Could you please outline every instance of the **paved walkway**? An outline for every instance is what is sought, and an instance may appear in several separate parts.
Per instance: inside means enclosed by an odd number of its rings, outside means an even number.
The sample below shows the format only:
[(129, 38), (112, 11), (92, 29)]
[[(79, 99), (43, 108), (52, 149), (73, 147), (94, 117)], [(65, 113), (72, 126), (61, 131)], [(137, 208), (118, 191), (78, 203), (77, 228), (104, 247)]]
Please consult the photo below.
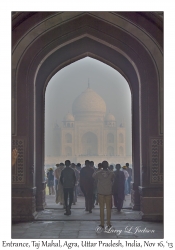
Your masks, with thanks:
[(16, 223), (12, 225), (12, 239), (77, 239), (137, 239), (163, 239), (163, 223), (145, 222), (141, 221), (140, 211), (133, 211), (129, 209), (130, 201), (130, 196), (126, 197), (126, 200), (124, 206), (127, 209), (123, 209), (121, 213), (117, 213), (116, 209), (112, 209), (112, 216), (111, 221), (112, 227), (111, 231), (104, 230), (102, 233), (98, 227), (96, 227), (100, 224), (99, 217), (99, 208), (100, 207), (96, 206), (91, 214), (84, 210), (84, 197), (79, 197), (76, 205), (72, 206), (72, 213), (69, 217), (64, 215), (64, 210), (61, 205), (55, 204), (55, 196), (46, 196), (47, 208), (43, 211), (39, 212), (37, 217), (35, 221), (31, 222), (20, 223)]
[[(37, 216), (36, 221), (51, 221), (49, 220), (56, 221), (99, 221), (99, 207), (97, 204), (94, 209), (92, 213), (86, 212), (85, 209), (85, 202), (84, 197), (78, 197), (78, 201), (77, 201), (76, 205), (72, 205), (72, 210), (71, 208), (72, 213), (69, 217), (64, 215), (65, 210), (63, 209), (63, 205), (57, 204), (55, 202), (55, 196), (53, 195), (47, 195), (46, 197), (46, 201), (47, 205), (45, 210), (44, 211), (40, 211)], [(130, 196), (126, 196), (126, 199), (123, 207), (126, 208), (121, 211), (123, 212), (118, 213), (116, 209), (112, 209), (112, 212), (111, 217), (112, 221), (119, 221), (123, 220), (126, 221), (141, 220), (140, 212), (138, 211), (132, 211), (130, 207)]]
[[(47, 205), (46, 208), (53, 209), (61, 208), (63, 207), (59, 204), (56, 204), (55, 201), (55, 195), (46, 195), (46, 201)], [(79, 196), (77, 200), (77, 201), (76, 205), (72, 205), (72, 208), (85, 208), (85, 202), (84, 197), (80, 196)], [(130, 206), (131, 200), (131, 196), (129, 195), (128, 194), (125, 198), (124, 205), (123, 203), (123, 208), (131, 208), (131, 204)], [(94, 207), (99, 208), (99, 206), (97, 205)]]
[[(36, 219), (36, 221), (51, 221), (49, 220), (56, 221), (64, 221), (62, 220), (69, 221), (99, 221), (99, 205), (96, 205), (91, 214), (90, 213), (85, 211), (85, 202), (84, 197), (78, 197), (78, 201), (77, 201), (76, 205), (72, 205), (72, 210), (71, 208), (72, 213), (71, 216), (65, 216), (64, 213), (65, 212), (62, 205), (58, 204), (55, 203), (55, 196), (53, 195), (47, 195), (46, 197), (46, 201), (47, 205), (45, 210), (38, 213), (38, 215)], [(132, 211), (130, 205), (131, 199), (130, 195), (126, 196), (123, 207), (124, 207), (123, 211), (119, 214), (115, 208), (112, 209), (111, 219), (114, 221), (119, 221), (123, 220), (128, 221), (137, 220), (141, 220), (140, 212), (138, 211)]]

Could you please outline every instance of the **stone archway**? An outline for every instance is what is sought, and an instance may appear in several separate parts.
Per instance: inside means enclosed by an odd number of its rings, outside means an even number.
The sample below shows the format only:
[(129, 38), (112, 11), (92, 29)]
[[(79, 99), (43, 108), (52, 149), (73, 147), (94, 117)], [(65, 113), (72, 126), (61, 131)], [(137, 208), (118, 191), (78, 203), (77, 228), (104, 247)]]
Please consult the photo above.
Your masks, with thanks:
[[(162, 46), (163, 42), (162, 29), (162, 19), (155, 13), (89, 12), (90, 13), (79, 12), (59, 13), (55, 12), (35, 13), (21, 13), (14, 13), (13, 20), (13, 35), (12, 78), (13, 118), (12, 125), (14, 146), (21, 142), (21, 165), (16, 166), (21, 172), (22, 180), (15, 174), (13, 178), (12, 207), (14, 220), (33, 219), (37, 210), (44, 209), (45, 204), (44, 181), (44, 95), (47, 84), (51, 77), (59, 70), (65, 66), (81, 58), (88, 56), (104, 62), (120, 72), (127, 80), (131, 90), (132, 98), (132, 130), (133, 162), (132, 205), (133, 209), (141, 210), (143, 219), (156, 218), (162, 218), (163, 209), (163, 173), (159, 171), (163, 163), (158, 153), (162, 150), (163, 130), (162, 124), (163, 104), (163, 70)], [(154, 165), (155, 159), (159, 164)], [(19, 209), (21, 204), (24, 209)], [(156, 202), (157, 206), (152, 206)]]

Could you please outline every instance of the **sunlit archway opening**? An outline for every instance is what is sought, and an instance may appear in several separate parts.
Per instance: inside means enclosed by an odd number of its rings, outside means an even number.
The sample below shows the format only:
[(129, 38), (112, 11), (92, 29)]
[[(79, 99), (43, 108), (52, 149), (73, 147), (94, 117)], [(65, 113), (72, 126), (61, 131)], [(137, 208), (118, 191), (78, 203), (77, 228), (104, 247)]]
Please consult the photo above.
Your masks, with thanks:
[[(89, 148), (84, 142), (83, 137), (87, 132), (95, 134), (97, 138), (94, 146), (88, 149), (92, 156), (96, 156), (94, 160), (96, 164), (107, 157), (110, 164), (120, 163), (122, 165), (128, 162), (132, 165), (131, 120), (131, 92), (128, 84), (124, 77), (117, 71), (111, 67), (95, 59), (86, 57), (64, 68), (55, 74), (50, 81), (46, 89), (45, 100), (45, 167), (54, 167), (56, 163), (64, 161), (70, 155), (71, 161), (84, 163), (82, 148)], [(95, 152), (93, 149), (95, 146)]]
[(71, 64), (62, 69), (53, 76), (46, 89), (45, 100), (45, 174), (50, 167), (55, 169), (57, 163), (63, 162), (67, 159), (76, 164), (79, 163), (83, 166), (86, 159), (94, 161), (96, 167), (102, 160), (107, 160), (109, 164), (115, 166), (118, 162), (122, 167), (128, 162), (132, 168), (131, 117), (131, 92), (128, 83), (120, 73), (111, 67), (95, 59), (87, 57)]

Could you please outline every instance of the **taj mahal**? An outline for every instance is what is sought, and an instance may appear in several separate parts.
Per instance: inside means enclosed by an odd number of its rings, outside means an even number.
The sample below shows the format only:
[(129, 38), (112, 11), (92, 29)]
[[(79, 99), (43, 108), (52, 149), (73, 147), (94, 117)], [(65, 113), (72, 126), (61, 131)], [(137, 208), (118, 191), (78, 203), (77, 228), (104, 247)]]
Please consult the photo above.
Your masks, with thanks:
[[(54, 157), (52, 157), (52, 163), (57, 162), (64, 162), (67, 158), (72, 162), (77, 163), (79, 162), (83, 164), (86, 159), (93, 160), (96, 165), (106, 159), (110, 164), (115, 164), (117, 163), (124, 164), (127, 162), (132, 163), (131, 156), (126, 156), (126, 142), (127, 144), (125, 127), (122, 121), (118, 127), (117, 122), (115, 116), (109, 112), (106, 112), (107, 109), (105, 101), (94, 90), (90, 88), (88, 83), (88, 88), (77, 97), (74, 101), (72, 105), (72, 113), (68, 112), (63, 119), (61, 127), (56, 123), (53, 129), (53, 151)], [(46, 159), (48, 164), (50, 162)]]

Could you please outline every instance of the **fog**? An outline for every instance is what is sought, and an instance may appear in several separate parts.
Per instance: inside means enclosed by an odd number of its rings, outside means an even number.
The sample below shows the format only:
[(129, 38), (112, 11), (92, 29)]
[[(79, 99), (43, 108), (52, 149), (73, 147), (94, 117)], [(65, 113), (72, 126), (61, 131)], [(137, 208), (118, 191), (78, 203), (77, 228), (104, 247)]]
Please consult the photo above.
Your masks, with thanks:
[(102, 97), (106, 104), (107, 111), (111, 113), (115, 116), (118, 127), (123, 121), (126, 129), (126, 155), (132, 155), (131, 138), (131, 94), (129, 86), (127, 82), (123, 76), (117, 71), (111, 67), (97, 60), (87, 57), (65, 67), (55, 74), (49, 82), (46, 89), (45, 98), (45, 156), (52, 156), (53, 150), (53, 127), (56, 122), (61, 126), (62, 124), (63, 118), (68, 112), (72, 113), (72, 104), (76, 97), (86, 90), (88, 86), (88, 80), (89, 78), (90, 88)]

